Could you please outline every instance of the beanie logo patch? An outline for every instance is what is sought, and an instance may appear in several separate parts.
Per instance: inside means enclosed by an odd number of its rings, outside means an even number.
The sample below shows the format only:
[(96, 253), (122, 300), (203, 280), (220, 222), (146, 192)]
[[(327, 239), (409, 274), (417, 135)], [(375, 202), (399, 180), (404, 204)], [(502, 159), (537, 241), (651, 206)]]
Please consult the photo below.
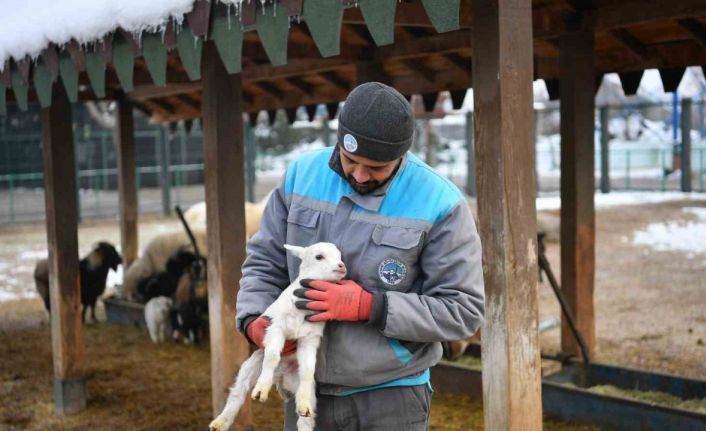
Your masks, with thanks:
[(354, 152), (358, 149), (358, 145), (357, 141), (353, 135), (349, 134), (345, 134), (344, 136), (343, 143), (345, 150), (349, 152)]

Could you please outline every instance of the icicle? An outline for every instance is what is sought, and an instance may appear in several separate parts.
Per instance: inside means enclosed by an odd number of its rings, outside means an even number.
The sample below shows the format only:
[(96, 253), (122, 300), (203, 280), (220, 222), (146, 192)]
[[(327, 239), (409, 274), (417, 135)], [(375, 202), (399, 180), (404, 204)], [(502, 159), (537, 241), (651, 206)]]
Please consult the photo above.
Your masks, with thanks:
[(231, 30), (231, 11), (232, 3), (227, 3), (227, 26), (228, 30)]
[(275, 0), (273, 2), (273, 16), (276, 17), (277, 15), (277, 3), (279, 3)]
[(262, 14), (265, 15), (265, 5), (267, 1), (268, 0), (260, 0), (261, 4)]

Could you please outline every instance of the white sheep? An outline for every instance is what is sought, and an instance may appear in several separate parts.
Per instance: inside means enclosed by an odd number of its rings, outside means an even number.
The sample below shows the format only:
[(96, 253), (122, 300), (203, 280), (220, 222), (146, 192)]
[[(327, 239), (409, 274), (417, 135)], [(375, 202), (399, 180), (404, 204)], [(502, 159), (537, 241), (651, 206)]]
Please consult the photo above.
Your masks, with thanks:
[[(341, 259), (341, 252), (332, 243), (318, 243), (305, 248), (287, 245), (283, 246), (302, 260), (298, 276), (262, 314), (271, 319), (271, 325), (267, 327), (264, 342), (264, 349), (258, 349), (241, 366), (223, 411), (209, 426), (211, 431), (225, 431), (229, 429), (245, 399), (246, 394), (252, 387), (252, 398), (263, 402), (267, 400), (273, 382), (286, 393), (295, 393), (296, 412), (300, 416), (296, 426), (299, 431), (313, 431), (316, 402), (314, 376), (317, 351), (326, 325), (322, 322), (313, 323), (305, 320), (306, 312), (295, 307), (294, 289), (300, 288), (300, 280), (305, 278), (329, 281), (340, 281), (346, 274), (346, 269)], [(297, 339), (296, 359), (292, 355), (281, 358), (280, 353), (286, 340)]]
[(145, 319), (151, 340), (155, 343), (163, 343), (167, 337), (171, 336), (171, 320), (170, 315), (173, 302), (172, 299), (164, 296), (160, 296), (151, 299), (145, 306), (144, 311)]

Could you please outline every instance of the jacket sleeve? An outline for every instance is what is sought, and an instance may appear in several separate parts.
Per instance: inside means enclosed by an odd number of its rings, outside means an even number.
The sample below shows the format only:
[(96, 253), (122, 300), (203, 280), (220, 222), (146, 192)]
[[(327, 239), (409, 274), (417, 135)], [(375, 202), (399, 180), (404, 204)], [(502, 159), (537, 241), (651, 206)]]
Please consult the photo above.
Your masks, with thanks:
[(274, 302), (279, 295), (290, 283), (287, 269), (286, 256), (286, 251), (283, 246), (286, 238), (287, 215), (288, 211), (284, 194), (284, 182), (282, 181), (274, 190), (265, 207), (258, 232), (250, 240), (246, 246), (247, 256), (242, 268), (242, 276), (236, 304), (236, 326), (238, 330), (244, 333), (245, 325), (265, 311), (268, 306)]
[(466, 201), (462, 199), (443, 220), (431, 228), (419, 259), (422, 281), (421, 294), (389, 291), (382, 294), (376, 294), (370, 323), (379, 329), (385, 336), (401, 340), (417, 342), (427, 342), (459, 340), (474, 334), (483, 322), (485, 300), (481, 260), (481, 246), (473, 218)]

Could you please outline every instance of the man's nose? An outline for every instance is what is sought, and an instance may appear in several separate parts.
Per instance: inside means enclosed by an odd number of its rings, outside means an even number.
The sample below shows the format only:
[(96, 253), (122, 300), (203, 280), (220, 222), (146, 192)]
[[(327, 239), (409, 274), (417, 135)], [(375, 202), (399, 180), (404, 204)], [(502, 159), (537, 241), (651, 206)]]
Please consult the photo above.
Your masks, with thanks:
[(354, 169), (353, 174), (354, 179), (359, 183), (364, 183), (370, 180), (370, 175), (366, 168), (358, 166)]

